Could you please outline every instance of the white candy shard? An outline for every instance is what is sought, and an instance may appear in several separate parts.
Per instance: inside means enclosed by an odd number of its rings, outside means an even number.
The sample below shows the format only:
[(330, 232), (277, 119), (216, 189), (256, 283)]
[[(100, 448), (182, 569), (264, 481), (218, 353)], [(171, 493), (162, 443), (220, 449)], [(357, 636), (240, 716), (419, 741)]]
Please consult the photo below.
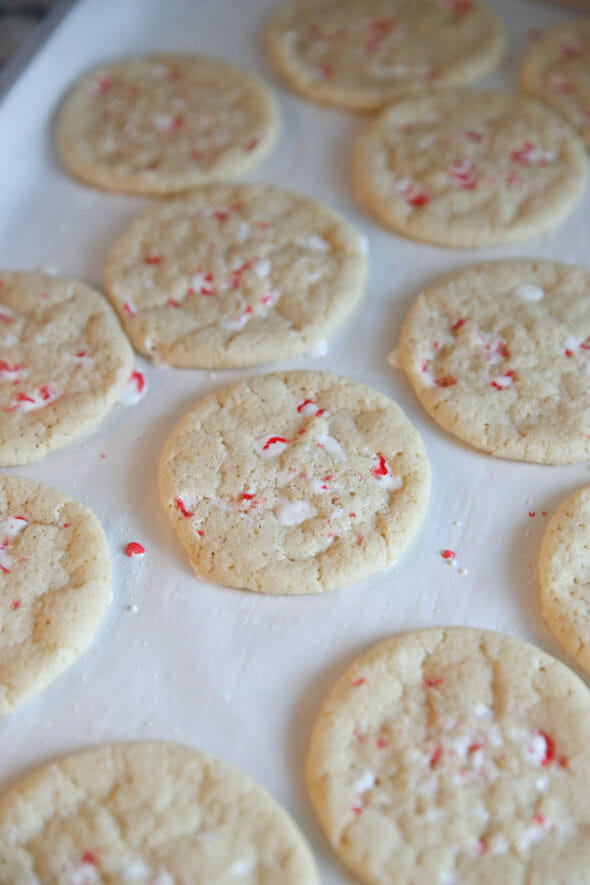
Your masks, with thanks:
[(279, 523), (284, 526), (291, 526), (298, 525), (318, 514), (316, 509), (309, 501), (292, 501), (280, 498), (275, 513), (275, 515)]
[(513, 289), (513, 296), (524, 301), (535, 302), (542, 300), (545, 294), (544, 290), (533, 284), (522, 284)]
[(329, 455), (336, 461), (342, 461), (347, 460), (346, 455), (339, 443), (335, 438), (327, 434), (317, 434), (316, 441), (320, 447), (324, 448)]

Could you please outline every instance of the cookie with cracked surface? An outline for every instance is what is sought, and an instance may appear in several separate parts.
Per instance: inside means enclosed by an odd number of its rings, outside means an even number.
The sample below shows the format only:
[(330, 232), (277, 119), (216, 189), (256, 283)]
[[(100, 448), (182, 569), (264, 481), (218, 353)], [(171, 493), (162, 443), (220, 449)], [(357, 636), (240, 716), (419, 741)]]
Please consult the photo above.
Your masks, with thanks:
[(367, 264), (362, 240), (343, 216), (310, 198), (276, 186), (260, 184), (217, 184), (200, 186), (185, 197), (149, 209), (133, 223), (112, 248), (106, 267), (106, 289), (134, 346), (157, 363), (208, 368), (254, 365), (297, 355), (325, 337), (348, 315), (362, 295)]
[(6, 466), (37, 461), (48, 453), (78, 439), (101, 422), (123, 391), (133, 370), (133, 352), (110, 305), (100, 293), (78, 281), (36, 273), (0, 271), (0, 334), (3, 347), (0, 363), (0, 463)]
[(1, 475), (0, 480), (0, 715), (5, 715), (37, 693), (56, 678), (76, 660), (93, 639), (111, 596), (111, 565), (106, 538), (97, 517), (91, 510), (57, 489), (13, 475)]
[(101, 422), (125, 388), (133, 369), (133, 352), (109, 304), (100, 293), (79, 281), (36, 273), (0, 271), (0, 340), (2, 344), (2, 358), (0, 362), (0, 464), (7, 466), (36, 461), (48, 453), (77, 439)]
[(171, 885), (178, 882), (243, 883), (254, 885), (316, 885), (318, 878), (313, 858), (293, 820), (264, 789), (240, 771), (193, 748), (164, 742), (134, 742), (100, 747), (59, 759), (28, 776), (0, 801), (0, 880), (12, 885), (94, 883), (136, 883), (140, 885)]
[(590, 861), (590, 694), (585, 684), (564, 665), (530, 644), (489, 631), (461, 627), (423, 630), (390, 638), (372, 648), (346, 671), (331, 692), (314, 727), (307, 763), (308, 791), (323, 828), (333, 848), (362, 881), (373, 885), (427, 883), (478, 885), (483, 882), (584, 882)]
[(495, 456), (551, 464), (583, 462), (590, 457), (590, 391), (588, 382), (590, 366), (590, 273), (582, 268), (537, 259), (509, 259), (468, 267), (438, 281), (416, 299), (402, 327), (397, 358), (422, 405), (440, 426), (460, 439)]
[(267, 45), (275, 65), (293, 88), (308, 98), (362, 111), (378, 108), (405, 92), (467, 84), (491, 71), (501, 59), (505, 43), (504, 30), (496, 14), (479, 0), (317, 0), (292, 0), (277, 9), (269, 21), (267, 32)]
[(547, 525), (540, 552), (539, 561), (540, 588), (544, 615), (556, 638), (581, 667), (590, 673), (590, 486), (581, 489), (562, 503)]
[(299, 371), (262, 375), (219, 390), (201, 400), (176, 427), (163, 452), (160, 468), (161, 500), (199, 578), (235, 587), (276, 594), (317, 593), (343, 586), (393, 564), (418, 529), (427, 505), (430, 481), (430, 466), (420, 437), (398, 406), (377, 391), (345, 378), (322, 372)]
[(499, 92), (476, 92), (465, 89), (418, 95), (397, 101), (368, 123), (357, 141), (353, 160), (355, 184), (359, 198), (393, 231), (420, 241), (444, 246), (467, 247), (518, 241), (556, 227), (568, 216), (584, 192), (588, 161), (582, 140), (560, 116), (533, 97)]
[(571, 21), (552, 30), (534, 44), (525, 57), (520, 76), (522, 88), (558, 111), (581, 134), (590, 150), (590, 18)]
[(176, 193), (206, 181), (236, 178), (249, 172), (265, 158), (275, 144), (279, 128), (279, 111), (270, 87), (254, 73), (217, 59), (196, 55), (169, 53), (128, 58), (101, 66), (83, 77), (76, 83), (59, 108), (55, 134), (58, 151), (66, 171), (85, 183), (108, 190), (150, 194)]

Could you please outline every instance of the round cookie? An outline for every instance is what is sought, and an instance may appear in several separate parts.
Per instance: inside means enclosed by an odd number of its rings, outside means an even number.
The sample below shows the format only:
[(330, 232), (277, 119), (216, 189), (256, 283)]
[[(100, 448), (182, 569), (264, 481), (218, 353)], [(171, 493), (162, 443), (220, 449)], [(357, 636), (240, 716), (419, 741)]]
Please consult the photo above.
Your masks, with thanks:
[(521, 70), (521, 87), (557, 110), (580, 134), (590, 149), (590, 18), (573, 20), (554, 29), (535, 43), (528, 52)]
[(552, 464), (581, 462), (590, 458), (590, 299), (590, 272), (556, 262), (531, 259), (509, 259), (468, 267), (438, 281), (417, 298), (406, 319), (401, 332), (398, 359), (422, 405), (440, 426), (464, 441), (495, 456)]
[(362, 881), (374, 885), (429, 883), (476, 885), (483, 883), (585, 883), (590, 862), (590, 694), (586, 686), (564, 665), (529, 644), (496, 633), (470, 628), (427, 629), (391, 638), (374, 647), (347, 670), (330, 693), (313, 731), (307, 765), (308, 792), (331, 845)]
[(164, 449), (160, 467), (161, 500), (199, 578), (229, 586), (276, 594), (306, 594), (335, 589), (393, 564), (418, 529), (426, 508), (430, 482), (430, 466), (421, 440), (398, 406), (379, 392), (353, 381), (327, 373), (301, 371), (258, 376), (217, 391), (201, 400), (177, 426)]
[(409, 91), (467, 84), (491, 71), (499, 61), (505, 46), (504, 30), (497, 16), (479, 0), (373, 0), (291, 0), (278, 8), (270, 19), (267, 32), (267, 45), (275, 65), (293, 87), (307, 98), (359, 110), (375, 109)]
[(0, 276), (0, 341), (2, 345), (0, 364), (0, 465), (16, 465), (38, 460), (50, 451), (68, 444), (99, 424), (115, 402), (128, 381), (133, 368), (133, 353), (112, 309), (101, 294), (78, 281), (36, 273), (2, 272)]
[(183, 198), (167, 202), (145, 212), (122, 235), (110, 253), (106, 269), (106, 289), (134, 346), (157, 363), (207, 368), (247, 366), (298, 355), (323, 338), (348, 315), (362, 294), (367, 264), (360, 238), (344, 217), (305, 196), (275, 186), (260, 184), (215, 184), (202, 186)]
[(102, 882), (143, 885), (172, 885), (176, 883), (244, 883), (248, 885), (312, 885), (319, 882), (313, 858), (294, 822), (265, 790), (240, 771), (193, 748), (162, 742), (138, 742), (99, 747), (57, 760), (28, 776), (0, 801), (0, 844), (5, 846), (0, 854), (0, 881), (17, 885), (29, 885), (33, 882), (79, 885)]
[(202, 182), (239, 177), (250, 171), (270, 152), (276, 140), (279, 127), (278, 108), (270, 88), (254, 73), (213, 58), (186, 54), (151, 54), (106, 64), (84, 76), (74, 86), (59, 109), (56, 126), (56, 141), (61, 160), (69, 173), (90, 185), (108, 190), (155, 194), (179, 192)]
[(111, 596), (111, 565), (106, 538), (97, 517), (91, 510), (57, 489), (13, 475), (0, 475), (0, 715), (5, 715), (37, 693), (72, 664), (92, 641)]
[(544, 614), (552, 631), (562, 645), (581, 667), (590, 673), (590, 485), (578, 491), (562, 504), (548, 523), (542, 543), (539, 560), (540, 587)]
[(369, 122), (357, 141), (354, 156), (354, 181), (359, 198), (392, 230), (415, 239), (443, 246), (469, 247), (521, 240), (557, 226), (565, 219), (583, 193), (587, 170), (587, 158), (583, 142), (561, 117), (534, 98), (507, 93), (452, 90), (403, 98)]

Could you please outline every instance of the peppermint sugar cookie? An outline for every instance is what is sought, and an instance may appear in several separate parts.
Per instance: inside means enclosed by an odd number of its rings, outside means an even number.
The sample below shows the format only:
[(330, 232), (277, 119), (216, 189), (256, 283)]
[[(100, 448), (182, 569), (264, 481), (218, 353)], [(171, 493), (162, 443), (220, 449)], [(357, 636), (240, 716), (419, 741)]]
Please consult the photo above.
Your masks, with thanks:
[(557, 27), (537, 41), (528, 52), (521, 71), (521, 83), (524, 90), (534, 95), (558, 111), (580, 134), (590, 149), (590, 17), (586, 19), (577, 19)]
[(253, 365), (299, 354), (324, 337), (350, 313), (361, 295), (366, 276), (366, 259), (361, 239), (342, 216), (307, 197), (273, 186), (260, 184), (202, 185), (185, 197), (159, 205), (140, 216), (120, 238), (110, 253), (106, 268), (105, 287), (134, 346), (157, 363), (209, 368)]
[(0, 465), (16, 465), (38, 460), (50, 451), (70, 443), (99, 424), (109, 411), (128, 382), (133, 366), (132, 350), (111, 308), (100, 293), (78, 281), (36, 273), (0, 271), (0, 341), (2, 345), (0, 364)]
[(578, 491), (562, 504), (548, 523), (542, 543), (539, 560), (540, 584), (544, 615), (556, 638), (581, 667), (590, 673), (590, 485)]
[(166, 742), (136, 742), (100, 747), (59, 759), (31, 774), (0, 800), (0, 881), (14, 885), (93, 885), (97, 883), (151, 885), (244, 883), (250, 885), (314, 885), (318, 880), (313, 858), (294, 822), (264, 789), (240, 771), (197, 750)]
[(354, 156), (354, 177), (358, 196), (391, 230), (418, 240), (445, 246), (468, 247), (522, 240), (558, 226), (568, 215), (582, 195), (586, 179), (587, 156), (581, 139), (560, 116), (534, 98), (506, 93), (451, 90), (402, 98), (368, 123), (358, 139)]
[(422, 405), (438, 424), (463, 441), (496, 456), (551, 464), (582, 462), (590, 458), (590, 272), (555, 262), (530, 259), (508, 259), (465, 268), (435, 283), (416, 299), (403, 325), (397, 357)]
[(400, 94), (410, 91), (467, 84), (491, 71), (499, 62), (505, 43), (503, 27), (495, 14), (479, 0), (328, 0), (291, 0), (278, 8), (270, 20), (267, 33), (268, 48), (275, 65), (293, 87), (308, 98), (359, 110), (368, 110), (380, 107)]
[(91, 642), (110, 598), (111, 590), (111, 568), (107, 542), (99, 521), (91, 510), (57, 489), (13, 475), (0, 475), (0, 715), (6, 714), (38, 692), (70, 666)]
[(258, 376), (217, 391), (201, 400), (183, 419), (170, 437), (160, 461), (161, 500), (199, 578), (235, 587), (276, 594), (305, 594), (332, 590), (387, 567), (395, 561), (416, 532), (424, 514), (429, 493), (430, 467), (420, 438), (397, 405), (380, 393), (353, 381), (327, 373), (303, 371)]
[(391, 638), (375, 646), (344, 673), (325, 702), (313, 732), (307, 765), (308, 792), (331, 845), (362, 882), (379, 885), (515, 883), (585, 883), (590, 864), (590, 694), (584, 683), (562, 664), (529, 644), (492, 632), (470, 628), (428, 629)]
[(153, 194), (175, 193), (205, 181), (236, 178), (249, 172), (270, 152), (277, 138), (279, 123), (278, 107), (269, 86), (253, 73), (213, 58), (184, 54), (153, 54), (106, 64), (92, 71), (76, 83), (59, 108), (56, 126), (56, 142), (63, 165), (75, 177), (90, 185), (108, 190)]

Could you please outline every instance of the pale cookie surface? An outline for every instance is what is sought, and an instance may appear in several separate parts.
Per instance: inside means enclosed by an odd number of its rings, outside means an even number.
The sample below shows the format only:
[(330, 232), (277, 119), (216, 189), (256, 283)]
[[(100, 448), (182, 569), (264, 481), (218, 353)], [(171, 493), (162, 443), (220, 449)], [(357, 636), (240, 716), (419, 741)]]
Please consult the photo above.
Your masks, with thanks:
[(467, 247), (521, 240), (557, 226), (565, 219), (583, 193), (586, 176), (587, 158), (583, 142), (562, 118), (534, 98), (504, 93), (453, 90), (399, 100), (369, 123), (357, 141), (354, 158), (354, 178), (359, 197), (390, 229), (418, 240), (446, 246)]
[(496, 456), (551, 464), (582, 462), (590, 457), (590, 272), (555, 262), (530, 259), (510, 259), (469, 267), (439, 281), (417, 298), (403, 325), (398, 354), (399, 364), (406, 373), (420, 402), (438, 424), (465, 442)]
[(523, 88), (557, 110), (585, 139), (586, 144), (590, 149), (590, 18), (572, 21), (553, 30), (534, 44), (527, 54), (521, 72), (521, 82)]
[(553, 632), (561, 644), (584, 669), (590, 672), (590, 485), (580, 490), (562, 504), (548, 523), (541, 548), (539, 562), (540, 587), (544, 614)]
[(0, 881), (17, 885), (199, 885), (311, 885), (318, 882), (314, 861), (296, 825), (268, 793), (242, 772), (195, 749), (165, 742), (135, 742), (101, 747), (55, 761), (34, 773), (11, 790), (0, 803)]
[(499, 61), (504, 48), (503, 28), (496, 15), (479, 0), (302, 0), (293, 0), (279, 8), (269, 21), (267, 40), (270, 53), (277, 67), (294, 88), (309, 98), (361, 110), (377, 108), (404, 92), (469, 83), (493, 69)]
[(0, 272), (0, 465), (15, 465), (34, 461), (78, 438), (98, 424), (110, 410), (129, 380), (133, 366), (133, 353), (111, 307), (100, 293), (78, 281), (36, 273)]
[(110, 598), (111, 590), (111, 565), (106, 538), (98, 520), (92, 511), (59, 490), (13, 475), (1, 475), (0, 480), (0, 715), (6, 714), (43, 688), (72, 664), (91, 642)]
[(500, 634), (470, 628), (428, 629), (395, 637), (378, 644), (346, 671), (325, 702), (313, 732), (307, 767), (308, 791), (329, 841), (341, 857), (363, 882), (373, 885), (480, 885), (484, 883), (564, 883), (582, 885), (586, 882), (590, 861), (590, 693), (584, 684), (561, 663), (532, 646)]
[(93, 186), (110, 190), (154, 194), (178, 192), (205, 181), (239, 177), (254, 168), (269, 152), (275, 143), (279, 126), (278, 109), (270, 88), (253, 73), (212, 58), (178, 54), (155, 54), (119, 61), (93, 70), (75, 85), (59, 109), (56, 132), (58, 150), (65, 168), (76, 177)]
[(178, 425), (165, 447), (160, 468), (161, 500), (199, 577), (230, 586), (277, 594), (315, 593), (340, 587), (393, 564), (417, 530), (428, 502), (430, 467), (420, 437), (394, 402), (368, 387), (328, 373), (300, 371), (259, 376), (218, 391), (204, 398)]
[(360, 238), (342, 216), (309, 198), (275, 186), (214, 184), (201, 186), (188, 196), (148, 210), (132, 224), (111, 250), (106, 269), (106, 289), (135, 347), (158, 363), (208, 368), (252, 365), (296, 355), (323, 338), (346, 317), (361, 296), (366, 275), (366, 260)]

